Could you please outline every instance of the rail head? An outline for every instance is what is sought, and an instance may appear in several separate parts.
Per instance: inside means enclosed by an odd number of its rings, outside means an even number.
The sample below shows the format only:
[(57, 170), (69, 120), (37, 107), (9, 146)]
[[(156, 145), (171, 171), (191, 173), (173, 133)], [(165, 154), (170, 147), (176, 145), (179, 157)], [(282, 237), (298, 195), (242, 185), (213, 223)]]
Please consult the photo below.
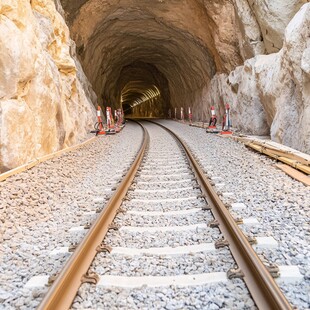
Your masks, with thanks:
[(149, 143), (149, 134), (142, 124), (138, 123), (141, 127), (143, 131), (143, 140), (139, 150), (133, 163), (115, 192), (108, 202), (106, 206), (101, 212), (82, 241), (76, 249), (51, 287), (37, 309), (42, 310), (62, 310), (69, 309), (75, 297), (82, 282), (83, 275), (86, 274), (94, 258), (97, 253), (96, 249), (98, 245), (100, 245), (109, 228), (109, 226), (112, 222), (132, 182), (141, 163)]
[(156, 122), (151, 122), (158, 125), (169, 132), (180, 144), (184, 149), (195, 174), (208, 203), (210, 204), (213, 215), (219, 222), (219, 227), (225, 238), (229, 243), (230, 250), (238, 265), (244, 275), (243, 279), (247, 286), (255, 303), (259, 309), (268, 309), (272, 310), (279, 309), (293, 309), (292, 307), (254, 250), (217, 194), (200, 166), (192, 154), (187, 144), (170, 129)]

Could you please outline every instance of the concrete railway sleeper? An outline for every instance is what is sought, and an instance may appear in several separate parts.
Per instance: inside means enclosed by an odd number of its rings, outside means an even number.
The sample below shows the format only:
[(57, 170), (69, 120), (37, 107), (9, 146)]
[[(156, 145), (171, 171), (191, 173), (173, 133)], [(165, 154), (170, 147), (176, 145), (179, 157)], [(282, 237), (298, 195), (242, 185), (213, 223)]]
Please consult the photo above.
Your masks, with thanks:
[[(125, 306), (131, 309), (138, 308), (156, 308), (181, 309), (194, 307), (205, 308), (213, 304), (230, 308), (291, 309), (291, 306), (274, 281), (266, 265), (255, 253), (250, 243), (239, 228), (236, 220), (231, 216), (185, 144), (170, 131), (152, 123), (144, 122), (144, 140), (134, 163), (99, 216), (90, 228), (88, 233), (75, 250), (64, 269), (56, 279), (38, 309), (60, 309), (103, 308), (107, 306), (106, 299), (109, 294), (113, 297), (115, 304), (110, 304), (111, 309)], [(220, 301), (220, 295), (225, 296), (225, 301)]]

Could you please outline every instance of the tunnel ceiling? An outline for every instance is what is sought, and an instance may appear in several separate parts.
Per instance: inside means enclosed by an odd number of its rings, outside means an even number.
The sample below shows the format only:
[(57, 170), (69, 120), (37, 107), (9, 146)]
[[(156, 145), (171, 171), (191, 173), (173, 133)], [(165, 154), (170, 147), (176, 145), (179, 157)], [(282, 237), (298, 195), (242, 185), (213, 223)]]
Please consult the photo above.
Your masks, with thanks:
[[(166, 113), (169, 106), (184, 104), (189, 100), (188, 94), (194, 93), (210, 82), (215, 73), (229, 71), (241, 62), (238, 50), (236, 34), (233, 30), (234, 18), (234, 9), (229, 0), (213, 1), (183, 0), (133, 1), (113, 1), (91, 0), (87, 1), (63, 0), (62, 4), (66, 13), (66, 18), (77, 46), (77, 52), (86, 73), (99, 99), (104, 105), (109, 104), (118, 106), (123, 99), (126, 104), (142, 96), (147, 90), (159, 88), (160, 94), (158, 114)], [(219, 19), (225, 16), (224, 27), (219, 25)]]

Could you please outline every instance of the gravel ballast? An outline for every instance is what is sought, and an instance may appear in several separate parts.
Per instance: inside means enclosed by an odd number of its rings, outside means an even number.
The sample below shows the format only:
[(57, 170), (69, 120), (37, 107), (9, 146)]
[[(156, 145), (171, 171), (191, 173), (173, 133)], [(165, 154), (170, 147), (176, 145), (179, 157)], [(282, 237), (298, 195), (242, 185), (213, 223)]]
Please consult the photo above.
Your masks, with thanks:
[[(0, 275), (0, 309), (35, 309), (46, 293), (48, 287), (28, 289), (23, 288), (31, 277), (39, 275), (57, 275), (69, 257), (70, 253), (49, 254), (55, 249), (79, 243), (88, 229), (75, 232), (69, 231), (74, 227), (84, 226), (92, 223), (111, 195), (137, 153), (142, 139), (142, 130), (135, 124), (127, 123), (125, 129), (117, 135), (100, 137), (93, 142), (60, 157), (44, 162), (30, 170), (11, 177), (0, 183), (1, 254)], [(310, 190), (274, 167), (275, 161), (249, 150), (242, 144), (229, 139), (206, 133), (204, 129), (192, 127), (175, 121), (160, 120), (160, 122), (178, 134), (189, 146), (207, 175), (211, 179), (218, 194), (227, 206), (237, 203), (244, 203), (247, 208), (238, 210), (229, 209), (235, 218), (256, 219), (258, 224), (239, 226), (245, 234), (254, 237), (273, 237), (277, 242), (277, 248), (258, 248), (258, 254), (264, 254), (268, 261), (281, 266), (297, 265), (303, 278), (291, 282), (279, 281), (279, 285), (291, 304), (299, 309), (310, 309), (310, 228), (309, 224), (310, 206)], [(120, 225), (120, 230), (110, 230), (103, 242), (113, 247), (130, 247), (141, 249), (156, 247), (182, 247), (214, 242), (222, 237), (218, 228), (209, 228), (208, 224), (213, 218), (210, 212), (199, 210), (207, 205), (203, 198), (198, 198), (200, 191), (187, 165), (182, 162), (184, 154), (178, 150), (173, 137), (163, 138), (158, 127), (144, 122), (151, 134), (150, 149), (127, 197), (122, 206), (125, 212), (117, 215), (115, 223)], [(226, 282), (184, 287), (174, 285), (153, 288), (145, 286), (130, 289), (111, 286), (107, 288), (83, 283), (72, 306), (73, 309), (256, 309), (243, 280), (233, 279)], [(155, 276), (185, 275), (213, 272), (225, 272), (235, 264), (228, 248), (218, 250), (172, 255), (139, 254), (135, 255), (100, 253), (90, 268), (100, 275)], [(137, 232), (123, 229), (130, 226), (143, 227), (187, 226), (205, 222), (205, 227), (182, 231)], [(195, 213), (184, 215), (136, 215), (126, 211), (144, 212), (149, 211), (171, 212), (198, 209)], [(149, 191), (150, 202), (144, 201), (144, 191)], [(177, 199), (194, 196), (189, 201)]]
[(101, 136), (94, 141), (76, 150), (66, 153), (61, 156), (40, 164), (27, 171), (11, 177), (0, 183), (0, 191), (1, 205), (0, 209), (1, 227), (1, 241), (0, 250), (1, 254), (0, 275), (0, 309), (35, 309), (47, 288), (30, 290), (23, 287), (31, 277), (41, 275), (55, 275), (60, 271), (70, 254), (59, 254), (55, 256), (50, 256), (51, 251), (59, 247), (67, 247), (72, 244), (80, 242), (85, 232), (74, 234), (70, 233), (69, 229), (75, 226), (82, 226), (92, 222), (93, 216), (87, 215), (86, 212), (95, 212), (97, 208), (102, 208), (112, 194), (111, 187), (115, 186), (122, 178), (122, 174), (127, 170), (134, 159), (142, 140), (142, 131), (140, 127), (129, 122), (121, 133), (113, 136)]
[[(223, 237), (217, 227), (211, 228), (207, 224), (215, 218), (209, 210), (202, 210), (207, 204), (201, 196), (201, 191), (196, 181), (193, 180), (193, 174), (184, 154), (180, 149), (173, 137), (161, 128), (153, 124), (145, 123), (150, 136), (150, 145), (145, 159), (121, 208), (124, 212), (119, 212), (114, 221), (119, 230), (110, 230), (103, 241), (105, 245), (112, 247), (112, 253), (101, 253), (97, 255), (92, 264), (90, 271), (107, 280), (114, 276), (113, 281), (107, 290), (100, 286), (94, 288), (86, 284), (81, 285), (78, 295), (73, 304), (73, 309), (83, 309), (96, 307), (114, 309), (217, 309), (228, 307), (236, 309), (241, 306), (245, 309), (256, 309), (245, 286), (238, 281), (227, 280), (226, 273), (235, 263), (230, 252), (227, 248), (215, 249), (215, 242)], [(206, 285), (197, 284), (191, 281), (202, 275), (205, 279), (208, 275), (217, 283)], [(120, 277), (127, 277), (125, 281), (135, 278), (133, 285), (138, 287), (120, 287)], [(175, 285), (172, 285), (168, 278), (173, 277), (189, 276), (182, 287), (179, 277)], [(162, 248), (173, 250), (182, 248), (183, 252), (172, 255), (161, 253)], [(159, 288), (151, 288), (156, 284), (150, 283), (150, 288), (145, 282), (154, 276), (153, 280), (162, 281)], [(120, 254), (114, 253), (113, 249), (125, 249), (125, 253)], [(204, 245), (197, 251), (187, 250), (200, 245)], [(133, 255), (133, 250), (139, 250), (141, 254)], [(151, 249), (153, 255), (143, 252)], [(225, 281), (220, 280), (223, 273)]]
[[(275, 167), (276, 161), (248, 149), (241, 143), (236, 142), (229, 138), (220, 137), (213, 134), (206, 134), (205, 129), (192, 127), (178, 122), (161, 120), (160, 123), (166, 126), (180, 136), (187, 144), (194, 153), (210, 179), (215, 178), (214, 183), (224, 183), (225, 185), (216, 188), (218, 193), (226, 204), (231, 204), (236, 202), (245, 204), (247, 208), (232, 212), (235, 216), (245, 218), (255, 217), (260, 224), (252, 226), (244, 225), (239, 226), (247, 235), (258, 237), (272, 236), (278, 243), (278, 247), (274, 249), (259, 249), (257, 253), (264, 254), (270, 262), (285, 266), (297, 265), (304, 279), (292, 283), (284, 282), (279, 283), (280, 288), (285, 294), (290, 302), (299, 309), (310, 309), (310, 226), (309, 222), (310, 212), (310, 191), (308, 187), (290, 177)], [(233, 196), (223, 197), (223, 193), (233, 193)]]

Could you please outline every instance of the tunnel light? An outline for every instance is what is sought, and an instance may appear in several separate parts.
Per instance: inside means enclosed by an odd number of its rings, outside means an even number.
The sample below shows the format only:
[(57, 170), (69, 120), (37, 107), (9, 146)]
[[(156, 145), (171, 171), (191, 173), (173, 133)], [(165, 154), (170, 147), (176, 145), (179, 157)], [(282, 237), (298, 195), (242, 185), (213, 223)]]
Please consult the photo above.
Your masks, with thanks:
[[(121, 103), (128, 101), (130, 100), (128, 100), (133, 93), (140, 93), (139, 97), (129, 104), (131, 108), (133, 108), (148, 101), (157, 97), (160, 96), (160, 91), (157, 87), (157, 86), (153, 84), (150, 88), (144, 89), (142, 88), (143, 82), (144, 81), (133, 81), (129, 83), (128, 83), (121, 93)], [(129, 98), (126, 100), (127, 95)]]

